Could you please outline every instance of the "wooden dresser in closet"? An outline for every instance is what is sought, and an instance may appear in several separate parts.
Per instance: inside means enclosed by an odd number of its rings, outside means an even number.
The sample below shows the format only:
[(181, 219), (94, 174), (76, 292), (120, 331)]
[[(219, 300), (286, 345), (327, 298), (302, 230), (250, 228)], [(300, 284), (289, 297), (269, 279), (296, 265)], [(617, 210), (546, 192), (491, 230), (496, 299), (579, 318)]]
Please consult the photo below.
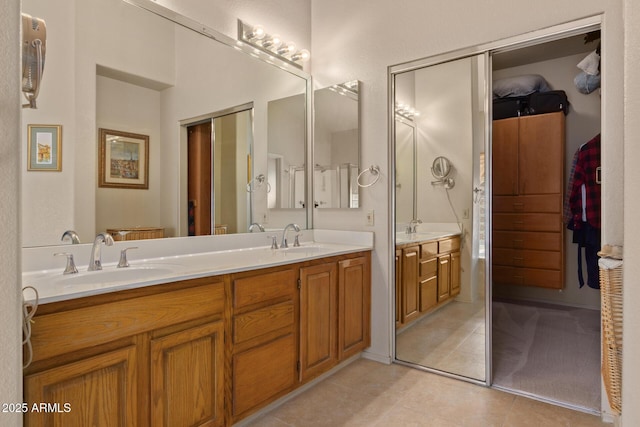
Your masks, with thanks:
[(564, 286), (564, 228), (562, 219), (564, 179), (565, 125), (564, 113), (558, 112), (497, 120), (493, 121), (493, 257), (493, 283), (500, 285), (520, 285), (559, 289)]

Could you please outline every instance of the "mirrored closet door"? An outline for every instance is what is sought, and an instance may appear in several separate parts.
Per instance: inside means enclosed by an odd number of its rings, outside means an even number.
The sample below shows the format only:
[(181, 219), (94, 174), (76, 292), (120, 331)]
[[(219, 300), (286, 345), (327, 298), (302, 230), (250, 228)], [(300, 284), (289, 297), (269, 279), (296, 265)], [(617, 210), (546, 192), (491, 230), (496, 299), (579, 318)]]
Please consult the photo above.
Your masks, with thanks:
[(487, 99), (486, 94), (487, 56), (482, 54), (444, 62), (417, 65), (408, 69), (392, 70), (395, 111), (394, 127), (395, 169), (396, 342), (396, 357), (398, 361), (436, 370), (482, 382), (486, 381), (486, 314), (484, 254), (484, 163), (486, 147)]

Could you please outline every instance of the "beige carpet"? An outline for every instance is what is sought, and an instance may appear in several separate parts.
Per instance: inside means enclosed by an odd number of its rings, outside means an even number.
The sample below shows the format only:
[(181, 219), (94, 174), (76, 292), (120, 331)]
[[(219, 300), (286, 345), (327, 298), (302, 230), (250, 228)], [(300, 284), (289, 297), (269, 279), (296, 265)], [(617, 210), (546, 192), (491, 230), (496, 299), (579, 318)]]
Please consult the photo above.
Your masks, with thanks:
[(591, 410), (600, 410), (601, 385), (600, 374), (600, 312), (595, 310), (545, 305), (528, 305), (499, 301), (493, 301), (493, 381), (495, 385)]

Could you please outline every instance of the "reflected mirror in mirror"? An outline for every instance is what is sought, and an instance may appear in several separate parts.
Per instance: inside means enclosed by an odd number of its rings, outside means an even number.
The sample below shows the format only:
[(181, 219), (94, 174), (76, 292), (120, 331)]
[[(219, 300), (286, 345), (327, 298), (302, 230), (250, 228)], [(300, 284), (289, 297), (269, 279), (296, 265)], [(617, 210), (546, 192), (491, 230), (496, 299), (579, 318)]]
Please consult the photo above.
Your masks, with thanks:
[(450, 161), (446, 157), (440, 156), (435, 158), (432, 165), (431, 170), (433, 176), (438, 179), (443, 179), (448, 177), (451, 172), (452, 167)]
[(357, 183), (360, 162), (359, 101), (360, 81), (354, 80), (314, 91), (314, 192), (313, 199), (315, 208), (359, 208), (359, 187)]
[[(48, 38), (47, 72), (40, 88), (37, 110), (22, 110), (22, 127), (35, 123), (50, 123), (62, 126), (62, 170), (58, 172), (32, 172), (24, 170), (22, 176), (22, 237), (24, 246), (57, 245), (64, 230), (76, 230), (82, 242), (90, 242), (97, 233), (109, 229), (159, 229), (165, 237), (188, 236), (193, 217), (190, 210), (188, 126), (199, 120), (210, 120), (219, 112), (251, 103), (250, 121), (237, 119), (223, 134), (236, 134), (235, 179), (232, 184), (223, 183), (216, 173), (210, 174), (214, 234), (217, 226), (227, 225), (226, 232), (246, 232), (250, 222), (262, 223), (265, 228), (281, 228), (292, 221), (307, 228), (307, 193), (297, 194), (296, 199), (303, 202), (296, 211), (284, 209), (273, 214), (268, 204), (267, 185), (247, 191), (253, 177), (268, 174), (270, 134), (276, 129), (291, 131), (277, 152), (285, 163), (300, 167), (298, 181), (306, 182), (305, 158), (307, 139), (307, 94), (310, 76), (299, 70), (260, 60), (230, 45), (236, 41), (207, 28), (207, 36), (192, 29), (205, 27), (149, 1), (96, 0), (48, 2), (25, 0), (22, 4), (23, 11), (43, 18), (47, 22)], [(149, 160), (148, 189), (98, 188), (98, 128), (149, 136)], [(272, 103), (291, 98), (297, 99), (290, 109), (274, 117), (269, 112)], [(234, 199), (233, 221), (215, 210)], [(228, 145), (218, 156), (232, 155), (232, 146)], [(212, 151), (220, 150), (215, 139)], [(128, 233), (126, 239), (136, 237), (136, 233)]]
[[(482, 212), (479, 204), (474, 203), (472, 190), (481, 180), (481, 153), (484, 149), (484, 133), (486, 116), (484, 112), (484, 56), (476, 56), (393, 74), (396, 104), (410, 105), (421, 113), (410, 118), (395, 115), (395, 178), (396, 342), (396, 359), (405, 362), (481, 381), (485, 379), (486, 354), (485, 323), (484, 260), (480, 258), (479, 248), (484, 245), (480, 224)], [(454, 165), (457, 184), (454, 189), (444, 184)]]

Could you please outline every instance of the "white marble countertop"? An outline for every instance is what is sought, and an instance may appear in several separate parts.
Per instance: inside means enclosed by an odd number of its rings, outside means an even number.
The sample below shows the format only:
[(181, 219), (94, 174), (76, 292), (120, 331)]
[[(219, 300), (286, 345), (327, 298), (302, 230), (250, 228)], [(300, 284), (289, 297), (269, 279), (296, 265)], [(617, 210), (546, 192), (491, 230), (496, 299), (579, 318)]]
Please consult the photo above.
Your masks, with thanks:
[(404, 232), (396, 233), (396, 245), (412, 243), (434, 240), (460, 235), (460, 231), (435, 231), (431, 232), (419, 232), (408, 234)]
[[(233, 248), (227, 249), (219, 247), (211, 251), (185, 253), (181, 250), (168, 251), (164, 254), (158, 254), (157, 247), (153, 257), (136, 259), (133, 252), (129, 253), (131, 267), (117, 268), (117, 262), (103, 262), (103, 269), (99, 271), (86, 271), (86, 265), (78, 265), (78, 274), (62, 275), (63, 268), (46, 268), (23, 272), (22, 279), (22, 287), (31, 286), (37, 290), (39, 304), (55, 302), (118, 291), (178, 281), (271, 267), (315, 259), (373, 249), (373, 233), (364, 232), (316, 231), (312, 233), (316, 239), (302, 242), (301, 246), (284, 249), (272, 249), (268, 246), (247, 246), (247, 243), (223, 245)], [(35, 301), (35, 293), (29, 289), (24, 291), (25, 301)], [(140, 241), (136, 242), (125, 242), (129, 247), (133, 244), (154, 245), (152, 241)], [(27, 256), (39, 255), (45, 249), (39, 249)], [(156, 246), (166, 244), (167, 238), (162, 242), (155, 242)], [(36, 260), (30, 260), (31, 265), (37, 265)], [(180, 243), (174, 240), (173, 245)]]

